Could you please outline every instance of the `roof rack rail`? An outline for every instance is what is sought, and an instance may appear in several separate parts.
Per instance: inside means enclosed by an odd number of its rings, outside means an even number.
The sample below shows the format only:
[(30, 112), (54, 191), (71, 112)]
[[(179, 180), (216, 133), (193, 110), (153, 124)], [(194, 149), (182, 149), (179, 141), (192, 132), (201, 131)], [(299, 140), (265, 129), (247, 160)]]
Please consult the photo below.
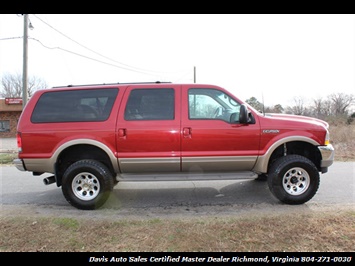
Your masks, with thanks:
[(162, 84), (166, 83), (170, 83), (172, 82), (160, 81), (156, 81), (154, 82), (132, 82), (118, 83), (120, 82), (114, 83), (110, 83), (94, 84), (90, 84), (74, 85), (70, 84), (72, 85), (56, 86), (51, 88), (54, 88), (73, 87), (87, 86), (91, 86), (108, 85), (115, 85), (136, 84), (158, 84), (162, 83)]

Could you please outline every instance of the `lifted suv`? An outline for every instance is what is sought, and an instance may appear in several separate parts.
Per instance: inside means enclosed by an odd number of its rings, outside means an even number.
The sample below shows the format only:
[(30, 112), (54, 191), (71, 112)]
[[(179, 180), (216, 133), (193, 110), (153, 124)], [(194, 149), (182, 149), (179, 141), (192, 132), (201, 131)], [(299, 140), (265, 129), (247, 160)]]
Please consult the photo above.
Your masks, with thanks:
[(249, 171), (266, 178), (272, 194), (282, 202), (289, 204), (301, 204), (310, 200), (317, 192), (320, 180), (319, 172), (324, 173), (333, 162), (334, 150), (329, 141), (328, 123), (307, 117), (278, 114), (261, 114), (223, 88), (214, 85), (158, 83), (149, 83), (92, 85), (60, 87), (37, 91), (27, 104), (19, 120), (17, 138), (19, 154), (14, 163), (20, 171), (32, 171), (35, 176), (50, 172), (54, 175), (43, 180), (45, 184), (55, 183), (62, 188), (63, 195), (70, 204), (79, 209), (94, 209), (102, 207), (116, 183), (126, 181), (158, 181), (200, 179), (221, 179), (238, 177), (238, 173)]

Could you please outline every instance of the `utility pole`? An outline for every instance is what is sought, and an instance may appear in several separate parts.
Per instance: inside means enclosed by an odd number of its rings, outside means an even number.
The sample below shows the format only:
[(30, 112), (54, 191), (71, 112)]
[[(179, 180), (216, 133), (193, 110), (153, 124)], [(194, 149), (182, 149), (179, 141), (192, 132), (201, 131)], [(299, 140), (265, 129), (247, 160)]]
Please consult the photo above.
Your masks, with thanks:
[(23, 108), (24, 108), (27, 102), (28, 96), (28, 83), (27, 78), (28, 74), (27, 70), (28, 60), (28, 14), (24, 14), (24, 27), (23, 46), (23, 80), (22, 84), (23, 88), (22, 96), (23, 104)]
[(194, 65), (194, 83), (196, 83), (196, 67)]

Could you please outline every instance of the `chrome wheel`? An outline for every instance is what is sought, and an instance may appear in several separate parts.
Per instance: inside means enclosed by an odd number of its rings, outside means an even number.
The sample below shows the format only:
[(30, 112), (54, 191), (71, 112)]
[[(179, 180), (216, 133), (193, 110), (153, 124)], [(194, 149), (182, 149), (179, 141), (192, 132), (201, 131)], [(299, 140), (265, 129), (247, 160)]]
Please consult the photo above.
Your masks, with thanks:
[(100, 192), (100, 184), (98, 178), (94, 175), (90, 173), (86, 172), (83, 172), (75, 176), (72, 182), (72, 190), (75, 196), (80, 199), (86, 201), (92, 200), (98, 196)]
[(283, 203), (295, 205), (302, 204), (313, 198), (319, 187), (320, 179), (318, 169), (311, 160), (303, 156), (297, 155), (288, 155), (279, 158), (273, 163), (268, 172), (268, 186), (273, 195)]
[(295, 167), (296, 168), (292, 168), (286, 172), (282, 179), (283, 187), (288, 194), (293, 195), (300, 195), (304, 193), (308, 188), (310, 184), (310, 177), (308, 173), (303, 168)]

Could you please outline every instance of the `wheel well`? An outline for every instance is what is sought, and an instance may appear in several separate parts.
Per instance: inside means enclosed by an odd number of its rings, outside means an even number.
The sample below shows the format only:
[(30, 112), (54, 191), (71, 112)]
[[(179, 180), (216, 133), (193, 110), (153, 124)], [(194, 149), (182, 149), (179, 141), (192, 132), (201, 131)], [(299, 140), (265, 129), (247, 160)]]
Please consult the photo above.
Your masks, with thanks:
[(56, 176), (57, 186), (61, 186), (62, 181), (62, 177), (66, 169), (72, 164), (77, 161), (85, 159), (90, 159), (94, 160), (99, 161), (107, 166), (113, 175), (115, 177), (115, 172), (109, 157), (106, 152), (96, 146), (84, 144), (80, 144), (78, 145), (74, 145), (67, 148), (61, 152), (57, 159), (55, 169), (56, 167)]
[(303, 156), (307, 158), (312, 161), (318, 170), (319, 171), (321, 171), (320, 163), (321, 159), (321, 155), (317, 147), (309, 143), (301, 141), (294, 141), (292, 142), (288, 142), (281, 145), (277, 148), (275, 149), (270, 158), (268, 165), (268, 169), (270, 169), (270, 166), (279, 158), (288, 155), (294, 154)]

